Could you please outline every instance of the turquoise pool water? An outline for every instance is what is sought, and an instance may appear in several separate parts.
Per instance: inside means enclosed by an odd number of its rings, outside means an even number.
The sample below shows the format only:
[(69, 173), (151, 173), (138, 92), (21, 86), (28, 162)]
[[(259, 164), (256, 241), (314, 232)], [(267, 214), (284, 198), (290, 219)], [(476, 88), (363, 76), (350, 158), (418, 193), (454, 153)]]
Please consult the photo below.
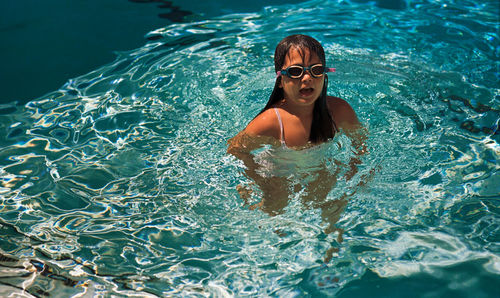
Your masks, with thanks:
[[(0, 106), (0, 296), (15, 292), (35, 296), (115, 295), (120, 296), (223, 296), (452, 297), (497, 297), (500, 268), (500, 228), (499, 123), (500, 119), (498, 1), (407, 1), (388, 8), (387, 1), (310, 1), (299, 4), (270, 6), (256, 13), (234, 14), (161, 28), (147, 34), (149, 42), (139, 49), (120, 53), (114, 62), (67, 82), (62, 88), (20, 107), (10, 103)], [(252, 187), (239, 160), (226, 154), (226, 143), (265, 105), (274, 81), (272, 58), (275, 45), (283, 36), (305, 32), (324, 44), (329, 65), (338, 71), (329, 76), (329, 93), (347, 99), (369, 131), (367, 153), (352, 180), (345, 179), (343, 164), (349, 161), (350, 141), (343, 135), (311, 152), (325, 158), (324, 174), (338, 179), (325, 198), (308, 197), (302, 190), (293, 194), (277, 216), (251, 207), (260, 200), (258, 188), (245, 200), (238, 195), (237, 185)], [(318, 177), (318, 169), (299, 169)]]

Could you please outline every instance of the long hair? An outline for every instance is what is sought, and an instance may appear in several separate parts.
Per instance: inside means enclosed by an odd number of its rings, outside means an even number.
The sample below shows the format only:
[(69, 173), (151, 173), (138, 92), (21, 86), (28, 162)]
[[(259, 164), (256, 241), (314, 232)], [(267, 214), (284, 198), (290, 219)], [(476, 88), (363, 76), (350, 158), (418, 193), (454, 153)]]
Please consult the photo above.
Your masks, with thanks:
[[(320, 96), (315, 102), (313, 110), (313, 117), (309, 140), (313, 143), (323, 142), (334, 137), (335, 132), (337, 129), (335, 124), (328, 110), (326, 103), (328, 79), (326, 73), (324, 76), (324, 84), (322, 92)], [(274, 58), (275, 72), (276, 72), (282, 69), (286, 56), (291, 48), (295, 48), (301, 51), (308, 49), (311, 53), (315, 53), (319, 58), (322, 64), (326, 66), (326, 63), (324, 50), (320, 43), (312, 37), (305, 35), (298, 34), (286, 37), (280, 41), (275, 50)], [(284, 93), (282, 88), (280, 88), (281, 76), (278, 76), (276, 80), (274, 88), (266, 105), (259, 113), (260, 114), (280, 101), (284, 98)]]

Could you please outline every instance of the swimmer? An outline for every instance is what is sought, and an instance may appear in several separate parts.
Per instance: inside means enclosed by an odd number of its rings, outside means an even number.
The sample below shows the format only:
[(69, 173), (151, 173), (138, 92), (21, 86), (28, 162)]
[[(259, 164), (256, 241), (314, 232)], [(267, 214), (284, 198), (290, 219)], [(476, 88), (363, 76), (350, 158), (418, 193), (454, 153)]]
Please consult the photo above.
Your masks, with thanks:
[[(262, 190), (262, 197), (259, 203), (250, 206), (250, 209), (258, 208), (271, 215), (280, 214), (287, 205), (292, 193), (299, 193), (304, 205), (322, 209), (322, 218), (329, 224), (324, 233), (338, 232), (337, 241), (341, 244), (343, 231), (335, 226), (347, 204), (348, 198), (354, 194), (336, 194), (337, 200), (327, 200), (327, 196), (336, 183), (339, 169), (332, 172), (321, 162), (311, 171), (305, 173), (306, 183), (298, 182), (295, 178), (304, 174), (294, 173), (290, 175), (274, 175), (272, 171), (270, 175), (263, 174), (261, 170), (270, 164), (258, 160), (251, 152), (266, 143), (276, 148), (285, 148), (284, 154), (292, 154), (294, 150), (299, 151), (328, 141), (341, 131), (351, 138), (356, 157), (351, 159), (345, 176), (348, 181), (357, 171), (358, 157), (366, 152), (364, 144), (365, 132), (356, 114), (348, 102), (340, 98), (327, 95), (328, 78), (327, 73), (336, 71), (326, 64), (324, 49), (318, 41), (307, 35), (291, 35), (280, 41), (276, 48), (274, 58), (276, 77), (275, 85), (268, 102), (259, 114), (248, 124), (244, 130), (228, 141), (228, 152), (242, 160), (245, 165), (245, 174)], [(252, 191), (239, 184), (237, 190), (247, 205)], [(325, 263), (330, 260), (337, 249), (333, 247), (326, 252)], [(365, 181), (363, 176), (359, 185)], [(309, 154), (305, 152), (300, 157)], [(312, 163), (316, 162), (313, 157)]]
[[(362, 127), (355, 112), (348, 102), (340, 98), (327, 95), (328, 73), (336, 70), (327, 66), (323, 47), (318, 41), (308, 35), (291, 35), (280, 41), (275, 50), (274, 60), (276, 75), (275, 85), (268, 102), (261, 112), (236, 136), (228, 141), (229, 146), (228, 152), (242, 159), (242, 151), (248, 152), (259, 147), (263, 144), (280, 144), (286, 147), (298, 149), (318, 144), (330, 140), (341, 130), (349, 136), (355, 136), (352, 143), (359, 152), (364, 154), (363, 136), (360, 132)], [(354, 164), (360, 162), (354, 160)]]

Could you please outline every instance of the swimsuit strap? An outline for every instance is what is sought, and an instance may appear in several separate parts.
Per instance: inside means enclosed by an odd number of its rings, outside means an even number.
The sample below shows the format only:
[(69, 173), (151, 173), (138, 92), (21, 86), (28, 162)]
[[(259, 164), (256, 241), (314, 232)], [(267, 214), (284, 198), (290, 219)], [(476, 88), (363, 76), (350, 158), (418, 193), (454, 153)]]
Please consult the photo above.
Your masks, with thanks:
[(281, 117), (277, 108), (274, 108), (274, 110), (277, 116), (280, 127), (280, 141), (282, 145), (286, 145), (284, 138), (284, 128)]

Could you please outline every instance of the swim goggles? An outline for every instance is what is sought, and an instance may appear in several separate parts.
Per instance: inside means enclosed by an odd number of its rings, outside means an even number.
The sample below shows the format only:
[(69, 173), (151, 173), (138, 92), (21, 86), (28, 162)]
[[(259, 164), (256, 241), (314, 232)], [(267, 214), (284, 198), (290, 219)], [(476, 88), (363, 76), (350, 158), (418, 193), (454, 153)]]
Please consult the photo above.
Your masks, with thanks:
[(281, 75), (285, 75), (289, 77), (289, 78), (296, 79), (300, 78), (304, 75), (305, 71), (309, 71), (312, 77), (316, 77), (314, 78), (320, 77), (324, 74), (328, 72), (335, 72), (335, 68), (328, 68), (324, 66), (321, 64), (315, 64), (308, 67), (307, 67), (296, 65), (291, 66), (283, 70), (277, 71), (276, 76), (277, 78)]

